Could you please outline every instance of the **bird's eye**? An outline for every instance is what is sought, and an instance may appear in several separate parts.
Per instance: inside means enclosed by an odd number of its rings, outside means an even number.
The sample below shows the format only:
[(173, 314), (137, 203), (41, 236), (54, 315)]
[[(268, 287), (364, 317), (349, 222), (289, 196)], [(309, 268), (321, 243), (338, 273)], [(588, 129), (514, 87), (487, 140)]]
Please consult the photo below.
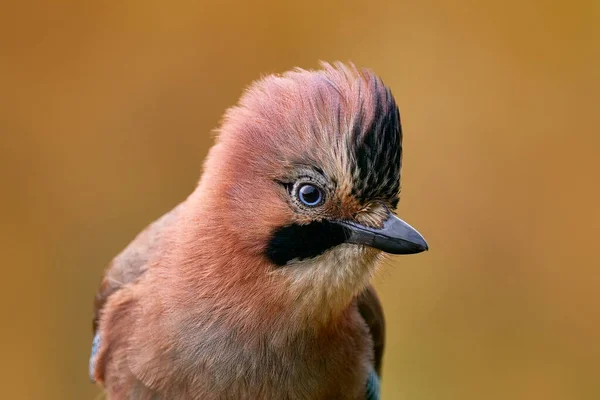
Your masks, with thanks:
[(299, 186), (297, 194), (300, 201), (305, 205), (310, 207), (314, 207), (322, 204), (323, 200), (323, 194), (321, 190), (317, 187), (311, 184), (303, 184)]

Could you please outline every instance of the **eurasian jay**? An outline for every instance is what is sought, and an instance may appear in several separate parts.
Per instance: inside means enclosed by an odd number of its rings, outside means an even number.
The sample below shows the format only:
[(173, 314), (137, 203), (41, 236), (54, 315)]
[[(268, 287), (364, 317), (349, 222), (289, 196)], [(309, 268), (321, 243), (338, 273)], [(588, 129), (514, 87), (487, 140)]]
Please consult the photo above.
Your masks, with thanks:
[(261, 79), (248, 88), (237, 105), (226, 112), (216, 140), (205, 161), (200, 183), (187, 199), (146, 228), (110, 264), (95, 300), (93, 351), (89, 366), (92, 379), (101, 384), (110, 399), (316, 399), (379, 399), (379, 379), (384, 343), (384, 320), (381, 305), (370, 283), (382, 253), (401, 254), (419, 253), (429, 248), (420, 233), (392, 213), (399, 201), (402, 139), (399, 111), (389, 88), (373, 72), (338, 63), (313, 71), (299, 69)]

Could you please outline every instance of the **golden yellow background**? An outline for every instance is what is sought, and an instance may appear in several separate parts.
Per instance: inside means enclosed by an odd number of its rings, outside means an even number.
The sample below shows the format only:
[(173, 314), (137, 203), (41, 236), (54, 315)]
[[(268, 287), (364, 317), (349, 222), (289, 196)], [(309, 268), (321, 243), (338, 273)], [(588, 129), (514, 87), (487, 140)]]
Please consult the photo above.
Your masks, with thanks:
[(545, 2), (519, 1), (298, 1), (210, 2), (124, 1), (39, 1), (3, 2), (0, 8), (0, 146), (2, 292), (1, 355), (2, 399), (94, 399), (100, 392), (87, 378), (93, 296), (106, 263), (146, 224), (172, 207), (194, 188), (204, 156), (212, 141), (211, 134), (225, 108), (235, 103), (243, 88), (262, 74), (284, 71), (294, 66), (316, 67), (318, 59), (351, 61), (374, 69), (392, 87), (402, 113), (405, 136), (402, 201), (398, 213), (425, 234), (432, 251), (417, 256), (397, 257), (386, 263), (377, 280), (389, 323), (383, 385), (383, 399), (439, 400), (456, 399), (600, 399), (600, 161), (600, 5), (597, 1)]

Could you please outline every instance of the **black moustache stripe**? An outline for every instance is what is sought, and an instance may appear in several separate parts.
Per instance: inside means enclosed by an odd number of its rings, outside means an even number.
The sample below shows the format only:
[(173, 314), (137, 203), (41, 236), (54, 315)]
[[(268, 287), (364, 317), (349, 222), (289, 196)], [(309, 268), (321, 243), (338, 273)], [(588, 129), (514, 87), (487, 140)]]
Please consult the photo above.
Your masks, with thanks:
[(266, 256), (277, 266), (284, 266), (290, 261), (295, 259), (300, 260), (312, 258), (322, 254), (329, 249), (345, 242), (350, 234), (349, 229), (337, 224), (324, 220), (322, 221), (316, 221), (305, 225), (293, 224), (281, 227), (274, 232), (269, 242), (265, 251)]

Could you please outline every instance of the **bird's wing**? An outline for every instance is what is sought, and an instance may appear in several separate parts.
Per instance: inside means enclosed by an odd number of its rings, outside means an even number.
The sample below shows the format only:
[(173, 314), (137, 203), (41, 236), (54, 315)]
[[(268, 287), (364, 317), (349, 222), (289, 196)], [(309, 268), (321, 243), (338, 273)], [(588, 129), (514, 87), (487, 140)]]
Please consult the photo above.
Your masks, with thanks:
[(381, 365), (385, 342), (385, 321), (382, 307), (378, 297), (373, 287), (369, 286), (362, 294), (358, 296), (357, 303), (359, 312), (365, 321), (369, 329), (373, 341), (374, 351), (374, 368), (378, 376), (381, 377)]
[(95, 298), (94, 306), (93, 329), (94, 333), (97, 332), (100, 315), (109, 297), (124, 286), (135, 281), (146, 271), (148, 262), (159, 250), (163, 231), (172, 224), (180, 210), (181, 204), (151, 224), (144, 230), (118, 255), (114, 258), (107, 269), (103, 280)]
[[(182, 207), (181, 204), (152, 223), (135, 238), (122, 252), (113, 259), (106, 271), (102, 282), (95, 298), (93, 324), (94, 337), (89, 365), (90, 380), (95, 381), (98, 376), (103, 381), (106, 367), (107, 351), (101, 352), (102, 347), (107, 348), (109, 342), (113, 352), (124, 351), (117, 342), (122, 339), (117, 333), (111, 342), (111, 338), (101, 338), (99, 325), (102, 314), (109, 298), (116, 296), (118, 302), (113, 311), (113, 318), (119, 318), (131, 311), (129, 307), (132, 299), (127, 296), (121, 296), (123, 299), (118, 299), (121, 294), (127, 294), (126, 289), (145, 273), (149, 263), (161, 250), (165, 230), (174, 224)], [(123, 386), (124, 390), (131, 386), (142, 385), (131, 376), (130, 385)], [(120, 373), (120, 369), (126, 368), (117, 362), (112, 368)], [(96, 370), (99, 364), (103, 365), (99, 374)], [(107, 340), (103, 347), (102, 343), (103, 340)]]

